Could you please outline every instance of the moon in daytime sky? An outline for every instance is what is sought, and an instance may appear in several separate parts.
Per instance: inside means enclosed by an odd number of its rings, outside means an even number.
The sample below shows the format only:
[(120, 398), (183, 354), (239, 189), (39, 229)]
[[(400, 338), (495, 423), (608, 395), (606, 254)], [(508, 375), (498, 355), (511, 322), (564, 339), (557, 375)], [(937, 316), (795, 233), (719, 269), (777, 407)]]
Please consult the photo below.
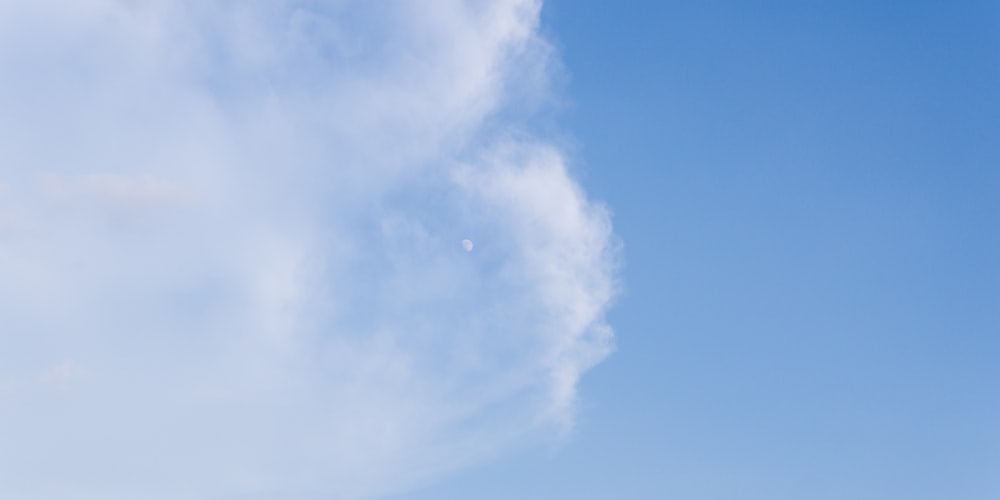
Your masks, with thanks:
[(474, 245), (472, 241), (468, 239), (465, 239), (461, 242), (463, 249), (464, 247), (465, 251), (470, 252), (473, 250)]

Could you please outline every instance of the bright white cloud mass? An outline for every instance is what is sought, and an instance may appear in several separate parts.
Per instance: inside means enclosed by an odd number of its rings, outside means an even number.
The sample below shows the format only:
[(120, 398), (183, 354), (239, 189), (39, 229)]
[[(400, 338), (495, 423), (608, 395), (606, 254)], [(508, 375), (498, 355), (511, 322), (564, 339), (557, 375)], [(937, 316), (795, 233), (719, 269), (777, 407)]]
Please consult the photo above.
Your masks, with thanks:
[[(607, 211), (580, 192), (557, 146), (523, 131), (532, 109), (545, 99), (554, 53), (538, 33), (538, 0), (250, 0), (13, 0), (0, 5), (0, 498), (57, 499), (367, 498), (401, 491), (510, 448), (565, 431), (572, 425), (576, 384), (581, 374), (611, 352), (613, 339), (603, 316), (615, 292), (615, 244)], [(475, 240), (475, 253), (455, 242)]]

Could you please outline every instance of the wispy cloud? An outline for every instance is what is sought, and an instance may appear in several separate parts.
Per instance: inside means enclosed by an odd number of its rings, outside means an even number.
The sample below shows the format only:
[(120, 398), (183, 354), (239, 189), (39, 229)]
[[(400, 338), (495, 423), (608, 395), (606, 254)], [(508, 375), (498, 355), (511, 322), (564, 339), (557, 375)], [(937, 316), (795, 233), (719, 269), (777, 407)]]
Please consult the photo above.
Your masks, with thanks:
[(518, 444), (536, 441), (572, 427), (577, 379), (612, 350), (613, 336), (603, 317), (615, 293), (616, 246), (606, 208), (588, 199), (569, 173), (564, 156), (543, 137), (528, 137), (504, 110), (544, 99), (553, 53), (538, 33), (538, 0), (437, 0), (289, 2), (54, 0), (5, 2), (0, 16), (0, 195), (0, 425), (13, 431), (0, 435), (0, 496), (15, 498), (369, 498), (409, 488)]

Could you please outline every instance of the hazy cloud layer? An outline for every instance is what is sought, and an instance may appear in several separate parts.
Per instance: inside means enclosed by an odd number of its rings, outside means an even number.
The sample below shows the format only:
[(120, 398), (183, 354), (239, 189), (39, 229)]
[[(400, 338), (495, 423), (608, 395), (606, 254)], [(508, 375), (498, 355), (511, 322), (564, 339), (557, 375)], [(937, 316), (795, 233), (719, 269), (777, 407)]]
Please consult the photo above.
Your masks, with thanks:
[(543, 101), (553, 53), (537, 31), (539, 2), (530, 0), (236, 1), (27, 0), (0, 3), (0, 233), (0, 483), (0, 497), (62, 499), (366, 498), (405, 489), (520, 444), (556, 435), (572, 427), (576, 384), (581, 374), (611, 352), (614, 338), (603, 317), (615, 291), (615, 246), (608, 213), (579, 190), (558, 148), (519, 129), (531, 103)]

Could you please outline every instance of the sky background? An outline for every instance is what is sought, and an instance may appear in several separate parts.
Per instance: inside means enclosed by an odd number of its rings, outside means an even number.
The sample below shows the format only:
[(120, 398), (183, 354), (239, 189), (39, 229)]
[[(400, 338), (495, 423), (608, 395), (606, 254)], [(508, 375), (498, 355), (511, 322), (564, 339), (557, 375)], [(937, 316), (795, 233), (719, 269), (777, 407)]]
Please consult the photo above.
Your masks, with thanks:
[(580, 422), (570, 442), (559, 449), (522, 451), (401, 499), (510, 499), (644, 498), (693, 500), (802, 498), (989, 499), (1000, 497), (1000, 76), (1000, 4), (988, 1), (721, 2), (548, 0), (543, 11), (543, 29), (559, 47), (568, 76), (565, 83), (569, 104), (558, 120), (576, 139), (575, 160), (585, 188), (612, 208), (615, 227), (625, 243), (624, 292), (608, 318), (617, 333), (617, 352), (583, 379)]
[(49, 500), (508, 499), (994, 499), (1000, 497), (1000, 8), (996, 2), (922, 2), (482, 0), (149, 0), (0, 1), (0, 498)]

